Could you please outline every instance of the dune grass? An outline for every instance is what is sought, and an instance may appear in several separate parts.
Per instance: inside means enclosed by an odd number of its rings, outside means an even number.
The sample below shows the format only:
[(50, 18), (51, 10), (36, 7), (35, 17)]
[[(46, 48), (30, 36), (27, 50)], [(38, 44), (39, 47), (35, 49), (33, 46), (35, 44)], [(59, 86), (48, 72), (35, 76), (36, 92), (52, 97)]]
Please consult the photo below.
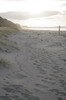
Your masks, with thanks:
[(13, 30), (6, 27), (0, 27), (0, 37), (3, 38), (1, 37), (8, 38), (8, 34), (14, 33), (13, 32)]
[(12, 41), (9, 40), (8, 36), (9, 34), (13, 34), (17, 32), (18, 31), (11, 28), (5, 27), (0, 27), (0, 45), (6, 47), (4, 48), (16, 49), (14, 50), (19, 50), (19, 47), (16, 45), (18, 44), (16, 44)]
[(11, 48), (19, 50), (19, 48), (14, 44), (10, 44), (4, 41), (0, 40), (0, 44), (6, 46), (11, 47)]
[(8, 34), (11, 35), (9, 34), (14, 34), (18, 32), (19, 32), (19, 30), (7, 27), (0, 27), (0, 36), (4, 36), (4, 37), (8, 38)]
[(5, 45), (7, 45), (5, 41), (0, 40), (0, 44), (3, 45), (7, 46)]
[(11, 48), (18, 50), (20, 50), (19, 47), (15, 46), (16, 45), (11, 45)]
[(11, 65), (10, 62), (5, 59), (1, 57), (0, 60), (0, 66), (5, 67), (9, 67)]

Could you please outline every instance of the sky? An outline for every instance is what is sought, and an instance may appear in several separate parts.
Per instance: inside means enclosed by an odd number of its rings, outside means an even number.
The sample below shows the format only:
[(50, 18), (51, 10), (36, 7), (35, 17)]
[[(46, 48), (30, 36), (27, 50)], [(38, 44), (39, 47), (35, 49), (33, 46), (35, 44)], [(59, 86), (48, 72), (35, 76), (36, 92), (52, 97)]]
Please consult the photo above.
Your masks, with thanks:
[(57, 26), (61, 25), (59, 26), (66, 26), (66, 21), (65, 23), (66, 17), (66, 0), (0, 0), (0, 16), (3, 16), (1, 17), (6, 18), (10, 20), (23, 26), (34, 27), (46, 27)]

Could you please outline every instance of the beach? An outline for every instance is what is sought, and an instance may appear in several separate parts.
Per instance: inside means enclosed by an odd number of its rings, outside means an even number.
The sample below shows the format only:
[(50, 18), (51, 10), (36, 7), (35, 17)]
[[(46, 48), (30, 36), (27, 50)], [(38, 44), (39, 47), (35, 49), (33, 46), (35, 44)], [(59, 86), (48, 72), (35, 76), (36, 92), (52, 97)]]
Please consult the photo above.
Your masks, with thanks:
[(34, 30), (21, 30), (20, 32), (10, 33), (4, 34), (0, 36), (0, 100), (66, 100), (66, 31), (61, 31), (59, 35), (58, 31)]

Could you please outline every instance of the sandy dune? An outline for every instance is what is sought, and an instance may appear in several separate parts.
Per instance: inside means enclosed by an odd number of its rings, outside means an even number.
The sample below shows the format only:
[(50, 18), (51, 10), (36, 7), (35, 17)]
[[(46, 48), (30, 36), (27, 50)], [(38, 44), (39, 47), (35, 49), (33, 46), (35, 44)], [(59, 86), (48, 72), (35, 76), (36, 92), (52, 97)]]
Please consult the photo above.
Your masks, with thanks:
[[(19, 33), (12, 34), (7, 35), (7, 37), (0, 42), (0, 63), (0, 100), (66, 100), (66, 32), (61, 32), (60, 36), (58, 33), (59, 32), (39, 31), (35, 31), (23, 30)], [(7, 45), (6, 46), (3, 42), (7, 43)]]

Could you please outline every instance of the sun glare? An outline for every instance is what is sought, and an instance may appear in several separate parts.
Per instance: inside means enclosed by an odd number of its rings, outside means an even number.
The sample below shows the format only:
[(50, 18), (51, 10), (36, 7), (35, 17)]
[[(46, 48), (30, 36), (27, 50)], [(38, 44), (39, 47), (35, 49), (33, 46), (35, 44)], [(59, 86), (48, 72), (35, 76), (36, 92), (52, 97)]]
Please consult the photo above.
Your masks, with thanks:
[[(8, 11), (24, 11), (33, 15), (41, 14), (43, 12), (47, 10), (58, 10), (58, 1), (54, 0), (27, 0), (23, 1), (19, 1), (15, 2), (17, 1), (6, 2), (8, 1), (4, 2), (5, 1), (0, 2), (1, 3), (0, 8), (3, 8), (2, 11), (5, 11), (3, 12)], [(3, 6), (2, 7), (2, 5), (3, 5)], [(5, 5), (6, 5), (6, 6), (5, 7)]]
[[(60, 9), (58, 9), (58, 4), (60, 4), (56, 1), (52, 0), (27, 0), (26, 2), (25, 0), (25, 4), (26, 6), (25, 11), (33, 16), (33, 18), (27, 19), (28, 20), (24, 21), (24, 25), (30, 27), (38, 27), (36, 26), (41, 27), (46, 26), (50, 26), (51, 22), (50, 23), (49, 19), (41, 18), (41, 14), (43, 14), (47, 11), (53, 11), (51, 10), (55, 11)], [(36, 17), (37, 15), (37, 19)], [(40, 19), (39, 17), (40, 15)], [(35, 18), (34, 19), (34, 17), (35, 17)]]
[[(33, 1), (29, 0), (27, 2), (27, 12), (31, 14), (38, 14), (42, 12), (43, 10), (43, 5), (42, 7), (43, 3), (39, 0), (31, 0)], [(44, 5), (44, 7), (45, 7), (45, 6)]]
[(35, 15), (40, 14), (45, 11), (48, 10), (53, 10), (51, 9), (55, 10), (58, 9), (57, 6), (58, 2), (51, 0), (27, 0), (26, 4), (26, 8), (28, 9), (24, 9), (29, 13)]
[[(20, 14), (21, 12), (21, 16), (19, 15), (20, 19), (21, 17), (22, 15), (22, 23), (21, 20), (17, 21), (22, 25), (27, 26), (37, 26), (35, 27), (40, 26), (50, 26), (50, 24), (53, 24), (49, 21), (52, 19), (45, 19), (49, 17), (51, 16), (47, 16), (52, 14), (52, 12), (57, 12), (55, 11), (65, 13), (63, 12), (66, 8), (65, 6), (61, 7), (62, 3), (63, 3), (64, 5), (65, 1), (64, 2), (61, 0), (62, 1), (58, 0), (20, 0), (16, 2), (16, 0), (12, 1), (14, 0), (10, 0), (8, 3), (8, 0), (4, 1), (2, 1), (4, 0), (0, 1), (0, 12), (12, 12), (10, 11), (15, 12), (16, 12), (16, 14)], [(55, 20), (52, 21), (57, 22)], [(17, 13), (18, 11), (20, 13)], [(19, 19), (18, 17), (17, 20)], [(11, 19), (14, 20), (16, 19)], [(17, 22), (16, 20), (15, 22)]]

